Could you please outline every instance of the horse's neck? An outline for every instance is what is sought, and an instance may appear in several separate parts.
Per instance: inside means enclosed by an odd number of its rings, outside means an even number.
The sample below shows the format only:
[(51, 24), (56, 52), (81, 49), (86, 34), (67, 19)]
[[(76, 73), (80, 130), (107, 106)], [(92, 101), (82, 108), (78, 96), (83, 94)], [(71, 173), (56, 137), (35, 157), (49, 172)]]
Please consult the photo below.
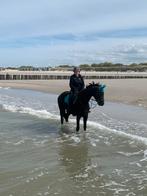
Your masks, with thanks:
[(88, 103), (92, 96), (92, 93), (90, 89), (84, 89), (84, 90), (80, 92), (79, 97), (82, 101), (82, 102), (87, 103)]

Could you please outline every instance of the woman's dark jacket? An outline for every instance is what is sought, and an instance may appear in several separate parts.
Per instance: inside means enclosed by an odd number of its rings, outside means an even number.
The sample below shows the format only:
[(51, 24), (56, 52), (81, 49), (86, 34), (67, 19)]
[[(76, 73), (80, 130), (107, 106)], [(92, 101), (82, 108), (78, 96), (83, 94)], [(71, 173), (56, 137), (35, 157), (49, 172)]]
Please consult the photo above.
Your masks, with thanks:
[(69, 85), (73, 94), (77, 94), (79, 92), (84, 89), (85, 84), (84, 83), (83, 77), (79, 74), (79, 76), (76, 76), (74, 73), (72, 76), (71, 74)]

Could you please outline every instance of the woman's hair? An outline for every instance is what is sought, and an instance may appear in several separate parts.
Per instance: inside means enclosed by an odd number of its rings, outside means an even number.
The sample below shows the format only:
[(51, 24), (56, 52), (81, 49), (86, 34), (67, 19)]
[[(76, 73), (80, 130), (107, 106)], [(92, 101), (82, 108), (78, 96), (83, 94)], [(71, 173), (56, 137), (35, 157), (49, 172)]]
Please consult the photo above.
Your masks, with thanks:
[(80, 68), (78, 67), (74, 67), (73, 70), (74, 73), (77, 69), (78, 70), (80, 71)]

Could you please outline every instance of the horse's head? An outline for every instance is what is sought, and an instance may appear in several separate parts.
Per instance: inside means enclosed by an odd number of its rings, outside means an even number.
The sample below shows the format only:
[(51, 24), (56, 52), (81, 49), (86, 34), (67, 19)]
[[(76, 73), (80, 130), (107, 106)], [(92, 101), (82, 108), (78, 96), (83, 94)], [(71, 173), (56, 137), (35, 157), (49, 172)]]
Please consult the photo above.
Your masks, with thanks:
[(85, 88), (90, 89), (91, 94), (95, 99), (97, 103), (99, 106), (103, 106), (104, 104), (104, 90), (106, 86), (102, 84), (98, 83), (91, 82), (93, 83), (91, 83)]

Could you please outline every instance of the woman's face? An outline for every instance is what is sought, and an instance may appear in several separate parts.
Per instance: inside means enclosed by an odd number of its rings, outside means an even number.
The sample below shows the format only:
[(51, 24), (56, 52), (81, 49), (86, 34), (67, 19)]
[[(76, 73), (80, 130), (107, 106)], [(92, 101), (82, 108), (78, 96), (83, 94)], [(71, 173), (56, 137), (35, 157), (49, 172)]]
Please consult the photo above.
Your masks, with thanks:
[(80, 73), (80, 69), (76, 68), (78, 69), (75, 69), (74, 74), (79, 75)]

